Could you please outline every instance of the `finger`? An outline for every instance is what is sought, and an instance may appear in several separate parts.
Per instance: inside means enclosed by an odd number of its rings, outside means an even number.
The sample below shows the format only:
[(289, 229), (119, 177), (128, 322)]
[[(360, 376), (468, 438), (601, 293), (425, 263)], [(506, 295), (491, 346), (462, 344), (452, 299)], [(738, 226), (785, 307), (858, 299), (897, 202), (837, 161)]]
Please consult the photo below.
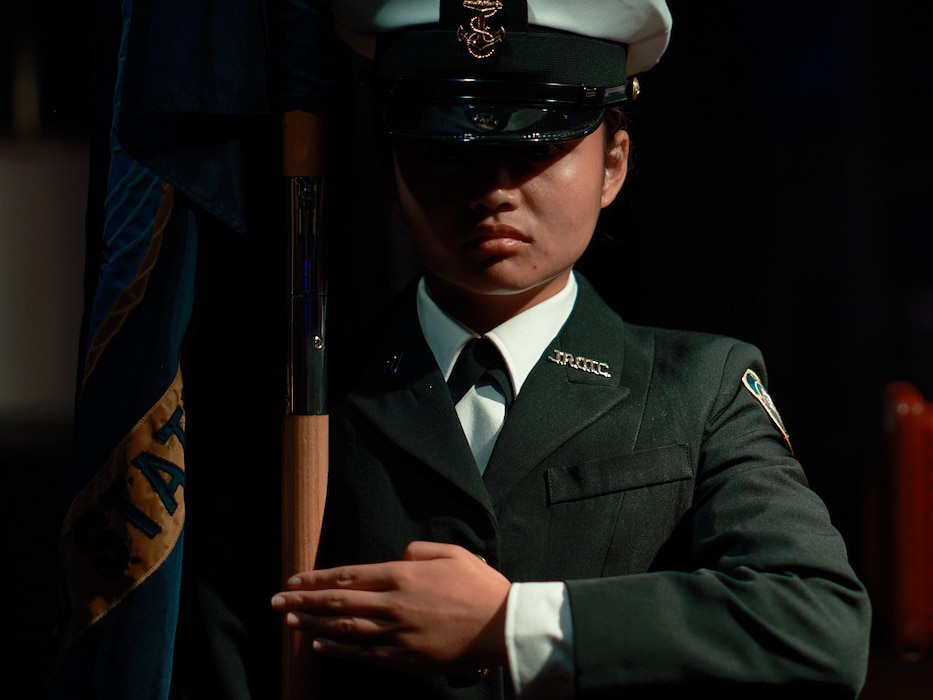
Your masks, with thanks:
[(426, 541), (415, 540), (410, 542), (407, 546), (404, 553), (404, 560), (409, 561), (419, 561), (442, 558), (451, 558), (460, 556), (468, 551), (457, 545)]
[(300, 573), (290, 577), (286, 583), (288, 590), (314, 590), (343, 588), (348, 589), (377, 591), (391, 589), (394, 574), (397, 566), (397, 562), (383, 562), (381, 563), (356, 565), (314, 570)]
[(389, 640), (398, 627), (393, 623), (386, 620), (355, 616), (334, 617), (320, 616), (303, 613), (289, 612), (285, 617), (285, 621), (288, 627), (304, 631), (315, 637), (319, 637), (348, 644), (369, 645)]
[(377, 591), (368, 591), (327, 589), (316, 591), (295, 591), (276, 594), (272, 599), (271, 604), (274, 610), (285, 613), (291, 612), (330, 618), (352, 616), (385, 619), (392, 619), (391, 600), (384, 593)]
[(397, 654), (397, 650), (387, 646), (347, 643), (325, 638), (315, 638), (312, 643), (312, 648), (316, 653), (333, 658), (348, 659), (380, 664), (387, 664)]

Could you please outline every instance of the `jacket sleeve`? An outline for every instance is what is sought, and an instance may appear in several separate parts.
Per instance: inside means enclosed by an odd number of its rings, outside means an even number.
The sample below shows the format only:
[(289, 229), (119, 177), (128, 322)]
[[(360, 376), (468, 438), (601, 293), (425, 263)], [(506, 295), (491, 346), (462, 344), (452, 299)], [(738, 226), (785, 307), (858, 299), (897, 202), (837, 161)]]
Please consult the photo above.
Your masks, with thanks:
[(758, 351), (744, 343), (712, 343), (704, 350), (704, 375), (714, 394), (686, 406), (704, 406), (706, 414), (691, 418), (697, 423), (693, 502), (678, 527), (682, 556), (644, 574), (568, 582), (574, 633), (577, 698), (609, 696), (644, 697), (715, 697), (787, 697), (856, 698), (866, 672), (870, 615), (868, 596), (848, 563), (845, 546), (820, 498), (809, 489), (802, 469), (767, 409), (742, 382), (748, 368), (764, 379), (765, 370)]

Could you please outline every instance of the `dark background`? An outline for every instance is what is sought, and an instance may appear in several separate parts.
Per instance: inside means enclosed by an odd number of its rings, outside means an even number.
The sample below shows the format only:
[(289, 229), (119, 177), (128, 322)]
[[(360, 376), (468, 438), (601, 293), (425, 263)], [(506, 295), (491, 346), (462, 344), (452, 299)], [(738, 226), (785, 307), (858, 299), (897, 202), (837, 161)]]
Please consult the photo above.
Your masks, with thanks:
[[(894, 4), (842, 1), (767, 3), (670, 1), (676, 24), (668, 54), (646, 75), (633, 118), (634, 164), (622, 196), (604, 218), (598, 238), (580, 266), (627, 321), (724, 333), (753, 342), (763, 350), (769, 369), (769, 387), (791, 433), (796, 451), (848, 542), (854, 565), (864, 574), (867, 558), (863, 517), (870, 476), (885, 469), (882, 412), (884, 383), (905, 379), (933, 398), (933, 210), (929, 161), (933, 151), (933, 51), (930, 47), (933, 8), (922, 2), (894, 10)], [(0, 467), (8, 488), (4, 527), (14, 543), (12, 565), (6, 576), (15, 632), (24, 639), (4, 661), (16, 697), (33, 697), (51, 648), (57, 527), (64, 509), (70, 426), (57, 417), (12, 417), (0, 423)], [(26, 40), (38, 51), (41, 138), (85, 142), (90, 124), (91, 70), (95, 31), (94, 3), (5, 3), (0, 6), (0, 142), (14, 140), (12, 95), (13, 47)], [(883, 627), (885, 602), (877, 599), (876, 652), (865, 697), (914, 698), (933, 681), (930, 662), (903, 664), (890, 651)], [(62, 348), (65, 363), (77, 356), (75, 348)], [(0, 339), (17, 330), (3, 328)]]

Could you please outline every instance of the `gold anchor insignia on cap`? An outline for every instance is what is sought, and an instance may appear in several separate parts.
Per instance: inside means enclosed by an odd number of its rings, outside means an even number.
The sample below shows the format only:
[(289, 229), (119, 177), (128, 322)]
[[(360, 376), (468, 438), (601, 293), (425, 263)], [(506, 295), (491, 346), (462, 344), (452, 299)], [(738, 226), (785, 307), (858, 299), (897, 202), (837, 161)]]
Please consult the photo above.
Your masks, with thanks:
[(503, 2), (499, 0), (463, 0), (463, 7), (478, 14), (469, 21), (469, 31), (460, 25), (457, 31), (458, 40), (464, 43), (470, 55), (477, 59), (484, 59), (493, 55), (498, 44), (504, 41), (505, 29), (500, 26), (496, 31), (491, 31), (486, 22), (503, 9)]
[(561, 366), (568, 366), (572, 368), (604, 377), (608, 378), (612, 377), (607, 363), (561, 351), (555, 348), (552, 355), (547, 356), (547, 360)]

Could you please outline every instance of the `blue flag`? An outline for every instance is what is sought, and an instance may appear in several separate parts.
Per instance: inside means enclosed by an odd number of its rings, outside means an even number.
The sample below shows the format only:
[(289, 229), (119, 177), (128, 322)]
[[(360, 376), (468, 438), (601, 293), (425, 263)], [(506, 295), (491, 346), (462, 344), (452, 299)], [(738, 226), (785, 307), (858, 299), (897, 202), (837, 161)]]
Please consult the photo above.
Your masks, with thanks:
[(131, 4), (124, 4), (110, 133), (103, 230), (88, 233), (100, 237), (101, 260), (95, 294), (86, 301), (82, 346), (85, 350), (76, 409), (72, 502), (61, 531), (61, 556), (66, 579), (69, 618), (63, 639), (64, 656), (52, 682), (52, 696), (75, 698), (167, 698), (177, 615), (185, 514), (184, 411), (178, 354), (192, 310), (196, 239), (172, 224), (173, 186), (123, 150), (114, 127), (120, 115)]
[[(200, 247), (198, 217), (209, 216), (233, 236), (247, 232), (242, 134), (283, 108), (319, 108), (327, 82), (322, 76), (332, 48), (320, 40), (313, 48), (295, 32), (319, 22), (326, 3), (275, 1), (249, 0), (191, 3), (187, 0), (128, 0), (103, 4), (103, 47), (113, 51), (100, 57), (99, 81), (113, 88), (105, 96), (106, 135), (92, 155), (92, 179), (88, 205), (88, 267), (76, 409), (72, 501), (61, 530), (61, 551), (67, 607), (60, 656), (48, 687), (51, 698), (167, 698), (170, 692), (179, 614), (186, 521), (186, 410), (182, 355), (195, 307)], [(289, 71), (270, 69), (294, 61)]]

